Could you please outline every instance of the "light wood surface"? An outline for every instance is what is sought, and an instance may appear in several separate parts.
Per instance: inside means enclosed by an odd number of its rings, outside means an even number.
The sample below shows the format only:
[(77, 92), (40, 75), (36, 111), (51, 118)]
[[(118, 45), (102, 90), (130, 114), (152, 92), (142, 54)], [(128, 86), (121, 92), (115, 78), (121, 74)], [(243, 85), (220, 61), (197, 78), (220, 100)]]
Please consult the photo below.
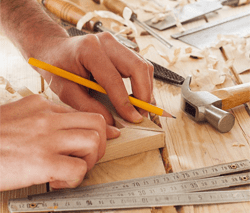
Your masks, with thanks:
[[(249, 129), (250, 118), (243, 105), (236, 107), (230, 110), (236, 118), (236, 122), (232, 130), (227, 133), (220, 133), (207, 123), (196, 123), (188, 118), (180, 109), (181, 91), (180, 87), (167, 84), (154, 79), (154, 95), (158, 106), (164, 109), (177, 117), (177, 119), (160, 118), (161, 123), (165, 134), (165, 147), (161, 156), (158, 149), (111, 161), (97, 164), (88, 174), (82, 185), (88, 185), (132, 178), (148, 176), (165, 173), (164, 165), (171, 165), (166, 169), (173, 170), (175, 172), (192, 169), (245, 159), (250, 159), (250, 127)], [(174, 50), (180, 48), (183, 50), (190, 46), (177, 40), (171, 39), (170, 35), (179, 32), (177, 28), (173, 28), (159, 33), (173, 44), (174, 48), (170, 50), (162, 45), (154, 38), (150, 36), (141, 36), (136, 38), (138, 44), (141, 50), (150, 44), (154, 44), (154, 48), (150, 48), (145, 57), (158, 63), (185, 77), (194, 73), (195, 69), (205, 70), (206, 64), (206, 59), (194, 60), (196, 59), (179, 58), (176, 63), (171, 65), (159, 55), (157, 50), (173, 58)], [(13, 84), (20, 87), (24, 85), (36, 93), (40, 90), (40, 76), (28, 66), (19, 53), (5, 37), (1, 36), (0, 39), (1, 44), (0, 57), (1, 61), (0, 72), (0, 76), (3, 76)], [(159, 209), (145, 209), (121, 211), (114, 211), (121, 213), (158, 213), (162, 212), (195, 213), (249, 213), (250, 206), (250, 202), (246, 202), (238, 204), (208, 205), (199, 206), (171, 207)], [(246, 5), (234, 8), (225, 6), (217, 12), (207, 15), (207, 20), (210, 22), (241, 13), (250, 9), (250, 5)], [(235, 85), (232, 79), (227, 76), (224, 83), (216, 86), (210, 85), (211, 81), (207, 81), (206, 87), (201, 88), (198, 86), (192, 88), (192, 90), (206, 90), (210, 91)], [(104, 5), (97, 5), (91, 1), (71, 0), (87, 10), (100, 9), (105, 9)], [(1, 212), (7, 212), (6, 206), (6, 202), (9, 197), (20, 196), (16, 191), (1, 193)], [(225, 62), (225, 57), (219, 49), (210, 49), (210, 53), (216, 56), (219, 60), (218, 66), (224, 66)], [(206, 19), (200, 19), (183, 25), (185, 29), (189, 29), (200, 26), (206, 22)], [(137, 10), (138, 19), (143, 20), (149, 19), (152, 15), (141, 10)], [(246, 71), (238, 75), (243, 83), (250, 82), (250, 72)], [(52, 100), (58, 103), (58, 98), (47, 89), (47, 96)], [(140, 1), (129, 0), (125, 1), (131, 5), (139, 5)], [(28, 194), (35, 193), (33, 190), (23, 190), (22, 196), (27, 196)], [(177, 2), (161, 0), (160, 3), (173, 5)], [(102, 23), (108, 27), (110, 23), (103, 19)], [(45, 190), (44, 186), (36, 191), (41, 192)], [(249, 70), (248, 66), (244, 64), (244, 69)], [(249, 189), (249, 185), (240, 188)], [(138, 32), (143, 31), (138, 27)], [(144, 128), (148, 128), (147, 124)], [(16, 71), (18, 68), (18, 75)]]

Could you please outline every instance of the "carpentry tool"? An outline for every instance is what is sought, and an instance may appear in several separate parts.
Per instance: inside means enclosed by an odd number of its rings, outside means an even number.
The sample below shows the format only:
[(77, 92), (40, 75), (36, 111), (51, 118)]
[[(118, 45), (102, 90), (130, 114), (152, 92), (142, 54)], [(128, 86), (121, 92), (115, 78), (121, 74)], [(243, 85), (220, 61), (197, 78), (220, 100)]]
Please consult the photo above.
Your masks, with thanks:
[(192, 92), (189, 87), (191, 80), (191, 76), (188, 76), (185, 80), (181, 88), (182, 93), (181, 100), (181, 109), (192, 119), (198, 122), (203, 121), (207, 121), (213, 126), (221, 132), (227, 132), (231, 130), (234, 124), (235, 119), (233, 115), (225, 110), (230, 109), (237, 106), (250, 101), (250, 83), (247, 83), (217, 90), (210, 93), (206, 91)]
[[(40, 3), (46, 7), (49, 11), (57, 16), (61, 19), (70, 23), (76, 26), (78, 22), (85, 14), (86, 16), (86, 12), (77, 5), (72, 2), (66, 1), (68, 0), (36, 0)], [(114, 36), (119, 42), (132, 49), (136, 49), (138, 48), (137, 44), (127, 39), (121, 35), (116, 35), (116, 33), (104, 27), (100, 21), (96, 18), (95, 17), (83, 25), (83, 28), (90, 31), (99, 32), (109, 32), (114, 35)]]
[[(184, 23), (203, 16), (207, 14), (215, 11), (220, 9), (224, 6), (237, 6), (250, 3), (250, 1), (248, 0), (244, 1), (236, 0), (220, 0), (218, 1), (200, 1), (189, 4), (177, 9), (173, 9), (173, 12), (178, 19), (179, 19), (180, 23)], [(164, 19), (164, 20), (158, 22), (154, 22), (154, 18), (149, 20), (145, 21), (146, 24), (156, 29), (160, 30), (164, 30), (171, 27), (176, 26), (176, 20), (173, 16), (172, 14), (168, 14)]]
[(131, 21), (136, 23), (137, 24), (145, 30), (163, 44), (170, 48), (172, 47), (172, 44), (171, 44), (159, 35), (151, 28), (146, 24), (142, 22), (137, 19), (137, 15), (136, 13), (132, 11), (132, 9), (128, 7), (124, 1), (118, 0), (93, 0), (97, 3), (100, 3), (104, 5), (106, 8), (115, 13), (125, 18), (126, 15), (124, 14), (129, 14), (130, 19)]
[[(33, 66), (47, 71), (61, 77), (86, 87), (104, 94), (108, 94), (107, 93), (104, 88), (100, 86), (100, 85), (93, 81), (91, 81), (82, 77), (69, 72), (39, 60), (34, 58), (29, 58), (28, 63)], [(138, 99), (131, 96), (128, 96), (129, 99), (132, 105), (153, 113), (160, 116), (166, 117), (177, 118), (164, 110), (160, 108), (146, 102)]]
[[(242, 172), (250, 170), (250, 160), (244, 160), (236, 162), (229, 163), (176, 173), (171, 173), (163, 175), (141, 178), (96, 185), (73, 189), (62, 190), (36, 195), (32, 195), (27, 198), (19, 199), (10, 199), (8, 205), (10, 212), (34, 212), (45, 211), (96, 210), (119, 209), (173, 205), (185, 205), (208, 204), (239, 202), (249, 201), (250, 197), (250, 190), (218, 191), (201, 192), (207, 190), (225, 188), (232, 186), (236, 186), (245, 185), (250, 183), (250, 172)], [(229, 174), (231, 175), (218, 176), (222, 174)]]
[(248, 10), (247, 12), (239, 14), (235, 16), (230, 17), (223, 20), (205, 24), (200, 27), (191, 29), (184, 32), (171, 35), (172, 38), (178, 39), (184, 42), (200, 49), (202, 49), (206, 47), (210, 47), (212, 43), (216, 41), (217, 37), (218, 34), (227, 35), (237, 35), (241, 37), (243, 37), (250, 33), (250, 13)]
[[(153, 64), (154, 68), (154, 78), (161, 80), (165, 82), (177, 85), (181, 85), (184, 82), (185, 78), (170, 70), (150, 60), (147, 61), (149, 61)], [(72, 27), (71, 27), (67, 29), (68, 34), (71, 36), (86, 35), (87, 33), (77, 29), (78, 28)]]

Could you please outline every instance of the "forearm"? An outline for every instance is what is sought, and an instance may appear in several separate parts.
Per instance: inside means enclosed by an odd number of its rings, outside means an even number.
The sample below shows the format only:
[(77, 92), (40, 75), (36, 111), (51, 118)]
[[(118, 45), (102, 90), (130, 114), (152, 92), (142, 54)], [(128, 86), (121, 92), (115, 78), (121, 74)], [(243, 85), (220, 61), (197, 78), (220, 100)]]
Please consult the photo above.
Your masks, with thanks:
[(54, 44), (55, 39), (64, 38), (68, 36), (65, 30), (52, 20), (43, 10), (36, 0), (0, 0), (1, 10), (0, 8), (1, 15), (0, 24), (5, 33), (18, 48), (26, 59), (30, 57), (35, 57), (39, 58), (39, 55), (43, 53), (49, 46)]

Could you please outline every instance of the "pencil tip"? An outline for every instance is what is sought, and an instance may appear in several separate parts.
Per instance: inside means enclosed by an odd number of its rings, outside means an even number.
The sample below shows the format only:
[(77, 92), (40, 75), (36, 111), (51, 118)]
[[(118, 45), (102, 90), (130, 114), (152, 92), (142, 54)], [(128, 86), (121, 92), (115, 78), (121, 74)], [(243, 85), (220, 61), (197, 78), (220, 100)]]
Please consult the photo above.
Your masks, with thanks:
[(176, 117), (165, 111), (163, 111), (162, 116), (164, 117), (168, 117), (176, 119)]

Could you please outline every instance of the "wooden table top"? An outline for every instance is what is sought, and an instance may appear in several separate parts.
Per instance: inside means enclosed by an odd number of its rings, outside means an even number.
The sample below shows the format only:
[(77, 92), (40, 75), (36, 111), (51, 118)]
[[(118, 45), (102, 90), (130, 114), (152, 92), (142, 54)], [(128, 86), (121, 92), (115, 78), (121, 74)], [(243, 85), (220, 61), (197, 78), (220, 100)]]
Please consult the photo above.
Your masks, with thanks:
[[(187, 117), (187, 115), (180, 109), (181, 93), (181, 88), (154, 79), (154, 93), (158, 106), (164, 109), (177, 117), (178, 119), (160, 118), (163, 130), (165, 131), (165, 147), (161, 152), (157, 149), (126, 157), (98, 164), (88, 173), (81, 186), (147, 176), (162, 174), (169, 172), (175, 172), (192, 169), (245, 159), (250, 159), (250, 118), (243, 105), (237, 107), (229, 111), (235, 116), (235, 124), (231, 131), (227, 133), (221, 133), (216, 130), (207, 123), (197, 123)], [(192, 74), (205, 70), (206, 58), (198, 59), (191, 59), (184, 54), (189, 45), (173, 39), (169, 36), (180, 31), (175, 27), (165, 31), (157, 32), (173, 44), (174, 48), (170, 49), (165, 47), (154, 38), (148, 35), (135, 37), (141, 51), (149, 45), (153, 45), (144, 56), (144, 57), (156, 62), (172, 70), (185, 77)], [(40, 92), (41, 84), (40, 77), (24, 60), (21, 55), (11, 43), (4, 35), (0, 35), (0, 75), (9, 80), (11, 84), (17, 87), (25, 86), (35, 93)], [(158, 213), (162, 212), (181, 213), (227, 213), (231, 212), (250, 213), (250, 202), (241, 203), (213, 205), (170, 207), (115, 211), (121, 213), (125, 212), (134, 213)], [(11, 191), (1, 192), (1, 202), (0, 211), (4, 213), (8, 212), (7, 207), (7, 199), (14, 198), (25, 197), (30, 194), (41, 193), (46, 191), (46, 186), (43, 184), (38, 186), (34, 186), (23, 189)], [(226, 17), (244, 12), (250, 10), (250, 5), (246, 5), (234, 8), (225, 6), (220, 10), (207, 16), (207, 21), (210, 22), (222, 19)], [(227, 74), (224, 83), (214, 86), (211, 80), (202, 85), (193, 85), (193, 90), (206, 90), (211, 91), (215, 89), (234, 85), (233, 80)], [(215, 56), (218, 58), (218, 66), (225, 67), (225, 58), (220, 50), (215, 48), (209, 48), (205, 54)], [(98, 9), (106, 9), (102, 6), (95, 5), (92, 1), (86, 2), (79, 0), (72, 0), (72, 1), (89, 10)], [(206, 23), (206, 19), (200, 19), (195, 21), (187, 23), (182, 26), (186, 29), (201, 26)], [(175, 51), (179, 47), (182, 51), (175, 63), (170, 63), (161, 57), (159, 52), (169, 56), (171, 62), (173, 62)], [(150, 13), (146, 13), (136, 6), (139, 19), (144, 20), (150, 17)], [(238, 75), (241, 82), (250, 82), (250, 71)], [(59, 103), (58, 98), (48, 88), (46, 92), (49, 99)], [(142, 1), (137, 0), (135, 1), (129, 0), (128, 3), (132, 5), (139, 5)], [(160, 3), (173, 5), (177, 2), (161, 0)], [(249, 189), (248, 185), (239, 189)], [(228, 54), (230, 49), (225, 48)], [(199, 50), (193, 48), (194, 52)], [(229, 68), (228, 73), (232, 72)]]

